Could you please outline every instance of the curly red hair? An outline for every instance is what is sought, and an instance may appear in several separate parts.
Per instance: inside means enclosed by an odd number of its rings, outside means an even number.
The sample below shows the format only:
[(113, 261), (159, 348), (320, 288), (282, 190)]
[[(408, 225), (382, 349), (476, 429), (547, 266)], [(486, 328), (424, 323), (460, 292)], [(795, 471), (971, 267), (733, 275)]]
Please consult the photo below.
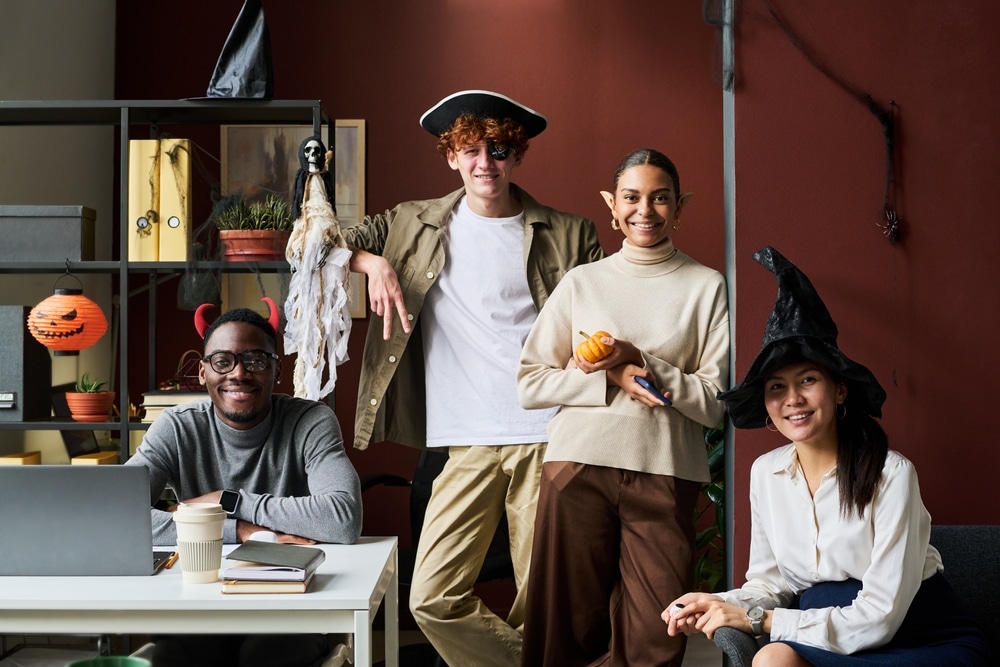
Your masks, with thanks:
[(455, 150), (484, 141), (512, 149), (516, 165), (520, 162), (529, 145), (527, 134), (523, 126), (508, 118), (501, 121), (468, 113), (459, 116), (450, 128), (440, 136), (437, 146), (439, 153), (446, 157), (449, 149)]

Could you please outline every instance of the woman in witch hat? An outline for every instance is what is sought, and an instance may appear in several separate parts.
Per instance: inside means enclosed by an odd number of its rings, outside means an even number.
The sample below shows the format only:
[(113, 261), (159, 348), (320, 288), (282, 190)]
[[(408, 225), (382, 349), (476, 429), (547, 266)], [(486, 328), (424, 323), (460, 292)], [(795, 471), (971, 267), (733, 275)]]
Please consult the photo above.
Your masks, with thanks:
[(888, 449), (888, 438), (878, 422), (886, 394), (870, 371), (843, 354), (837, 346), (837, 326), (807, 277), (774, 249), (767, 246), (753, 257), (776, 275), (779, 289), (776, 303), (767, 323), (762, 347), (742, 383), (719, 397), (727, 403), (734, 426), (744, 428), (766, 427), (792, 441), (756, 459), (751, 472), (752, 549), (744, 586), (720, 595), (689, 593), (675, 600), (662, 614), (670, 635), (703, 632), (711, 638), (719, 628), (730, 627), (770, 638), (753, 657), (753, 665), (807, 666), (896, 665), (990, 665), (989, 648), (971, 615), (943, 578), (941, 556), (929, 542), (931, 519), (922, 502), (914, 465), (899, 453)]

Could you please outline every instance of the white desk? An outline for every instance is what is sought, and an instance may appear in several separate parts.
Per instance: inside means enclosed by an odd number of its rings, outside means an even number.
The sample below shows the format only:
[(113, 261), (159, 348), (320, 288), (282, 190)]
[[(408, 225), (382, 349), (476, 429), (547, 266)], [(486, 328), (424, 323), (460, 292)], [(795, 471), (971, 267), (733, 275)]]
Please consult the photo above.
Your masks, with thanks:
[(384, 601), (386, 667), (398, 667), (398, 589), (397, 538), (393, 537), (362, 537), (356, 545), (319, 545), (327, 554), (306, 594), (221, 594), (221, 584), (184, 584), (178, 565), (149, 577), (0, 577), (0, 634), (191, 634), (354, 633), (355, 666), (370, 666), (372, 661), (372, 623), (379, 607)]

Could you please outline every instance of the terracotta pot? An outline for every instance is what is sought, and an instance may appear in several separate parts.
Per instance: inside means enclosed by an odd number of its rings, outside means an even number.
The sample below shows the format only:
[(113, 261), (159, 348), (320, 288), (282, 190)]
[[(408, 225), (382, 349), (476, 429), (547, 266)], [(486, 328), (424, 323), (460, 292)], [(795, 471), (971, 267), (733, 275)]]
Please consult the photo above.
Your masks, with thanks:
[(65, 395), (72, 417), (75, 421), (88, 422), (100, 422), (107, 421), (110, 417), (116, 394), (112, 392), (67, 392)]
[(219, 236), (223, 247), (225, 259), (229, 261), (279, 261), (285, 259), (285, 251), (291, 232), (290, 230), (219, 230)]

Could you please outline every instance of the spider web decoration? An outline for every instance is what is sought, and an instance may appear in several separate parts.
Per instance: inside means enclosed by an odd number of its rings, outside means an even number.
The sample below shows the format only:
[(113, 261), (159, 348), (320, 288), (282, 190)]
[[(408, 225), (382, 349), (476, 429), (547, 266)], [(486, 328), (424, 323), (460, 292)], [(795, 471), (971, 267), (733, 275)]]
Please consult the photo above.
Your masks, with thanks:
[(801, 52), (808, 62), (838, 86), (864, 105), (878, 120), (882, 128), (885, 146), (885, 182), (882, 207), (879, 221), (875, 223), (889, 242), (893, 245), (901, 239), (901, 221), (896, 210), (895, 155), (894, 136), (896, 103), (889, 99), (888, 108), (882, 106), (873, 99), (871, 95), (840, 77), (821, 61), (788, 24), (768, 0), (763, 0), (769, 14), (796, 49)]

